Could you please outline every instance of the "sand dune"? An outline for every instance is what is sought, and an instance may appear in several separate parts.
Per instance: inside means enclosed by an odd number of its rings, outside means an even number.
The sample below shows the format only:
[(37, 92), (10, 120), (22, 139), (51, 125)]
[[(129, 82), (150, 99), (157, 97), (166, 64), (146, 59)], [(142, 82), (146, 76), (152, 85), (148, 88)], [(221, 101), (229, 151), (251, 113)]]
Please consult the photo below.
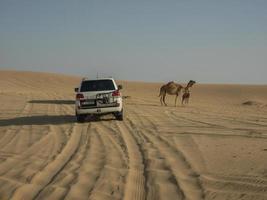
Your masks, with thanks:
[(76, 123), (74, 115), (74, 90), (81, 78), (47, 73), (4, 71), (0, 71), (0, 199), (16, 199), (94, 199), (157, 200), (185, 199), (196, 200), (200, 199), (233, 200), (263, 200), (267, 198), (267, 86), (239, 85), (219, 85), (197, 84), (193, 87), (189, 105), (174, 107), (174, 97), (167, 96), (168, 107), (160, 106), (158, 95), (161, 83), (146, 83), (121, 81), (124, 87), (123, 91), (125, 110), (125, 120), (122, 122), (114, 120), (113, 116), (105, 116), (99, 121), (93, 121), (80, 124)]

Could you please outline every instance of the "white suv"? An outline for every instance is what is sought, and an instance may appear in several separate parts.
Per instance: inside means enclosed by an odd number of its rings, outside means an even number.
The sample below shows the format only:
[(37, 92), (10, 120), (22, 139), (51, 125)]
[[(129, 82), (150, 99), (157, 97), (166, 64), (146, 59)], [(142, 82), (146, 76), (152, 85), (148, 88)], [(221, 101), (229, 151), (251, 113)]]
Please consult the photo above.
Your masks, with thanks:
[(120, 91), (123, 87), (121, 85), (117, 86), (113, 78), (105, 78), (92, 80), (85, 78), (81, 82), (79, 87), (75, 88), (76, 96), (75, 107), (76, 117), (78, 122), (83, 122), (87, 115), (94, 115), (113, 114), (117, 120), (123, 120), (123, 114), (122, 97)]

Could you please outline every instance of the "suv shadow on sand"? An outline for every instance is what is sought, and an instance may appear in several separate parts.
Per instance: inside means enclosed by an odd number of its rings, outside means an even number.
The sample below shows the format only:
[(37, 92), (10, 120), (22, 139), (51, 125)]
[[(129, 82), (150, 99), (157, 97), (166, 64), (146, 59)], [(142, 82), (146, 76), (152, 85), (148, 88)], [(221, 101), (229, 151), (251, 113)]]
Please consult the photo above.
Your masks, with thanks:
[[(36, 116), (29, 116), (19, 117), (7, 119), (0, 119), (0, 127), (8, 126), (12, 126), (33, 125), (60, 125), (72, 123), (77, 123), (76, 118), (74, 115), (40, 115)], [(85, 121), (85, 122), (89, 122), (108, 121), (112, 121), (116, 119), (112, 118), (108, 118), (102, 119), (99, 117), (91, 116), (93, 117), (88, 117)]]
[(75, 123), (76, 121), (76, 119), (74, 115), (39, 115), (35, 116), (26, 116), (13, 118), (7, 119), (0, 119), (0, 127), (4, 126), (19, 125), (58, 125), (62, 124)]
[[(12, 118), (4, 119), (0, 119), (0, 127), (8, 126), (12, 126), (12, 125), (16, 126), (29, 125), (60, 125), (72, 123), (77, 123), (75, 115), (34, 115), (32, 116), (25, 116)], [(76, 101), (72, 100), (30, 100), (32, 101), (28, 101), (28, 103), (39, 104), (67, 104), (74, 105)], [(109, 121), (116, 120), (112, 118), (104, 119), (99, 118), (101, 117), (96, 117), (92, 116), (93, 117), (88, 117), (86, 121), (85, 122)]]
[(73, 100), (30, 100), (32, 101), (28, 101), (28, 103), (44, 104), (65, 104), (74, 105), (75, 103), (75, 101)]
[[(0, 127), (8, 126), (12, 126), (33, 125), (60, 125), (72, 123), (76, 123), (76, 117), (73, 115), (39, 115), (35, 116), (28, 116), (18, 117), (6, 119), (0, 119)], [(100, 117), (91, 116), (93, 117), (89, 117), (84, 121), (87, 122), (107, 121), (112, 121), (116, 119), (110, 118), (101, 119)]]

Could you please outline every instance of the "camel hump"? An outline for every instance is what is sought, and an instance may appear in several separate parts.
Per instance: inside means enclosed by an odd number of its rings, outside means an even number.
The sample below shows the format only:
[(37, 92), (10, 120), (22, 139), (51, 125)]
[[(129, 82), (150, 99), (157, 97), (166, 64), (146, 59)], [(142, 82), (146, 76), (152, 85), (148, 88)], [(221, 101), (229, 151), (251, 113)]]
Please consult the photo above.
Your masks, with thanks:
[(171, 81), (166, 84), (168, 86), (174, 83), (174, 81)]

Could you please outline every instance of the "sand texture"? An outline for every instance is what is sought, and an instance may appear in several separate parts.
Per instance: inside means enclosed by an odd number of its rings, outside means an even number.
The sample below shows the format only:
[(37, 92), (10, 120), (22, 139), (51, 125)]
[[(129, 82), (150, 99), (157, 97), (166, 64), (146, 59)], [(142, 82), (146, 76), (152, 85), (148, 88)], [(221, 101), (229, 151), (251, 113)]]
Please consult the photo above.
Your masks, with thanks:
[(123, 87), (125, 117), (123, 122), (117, 120), (111, 115), (104, 116), (99, 120), (94, 120), (83, 123), (77, 123), (74, 114), (74, 89), (80, 81), (80, 77), (76, 77), (46, 73), (6, 71), (0, 71), (0, 199), (29, 200), (34, 199), (39, 200), (44, 199), (89, 200), (93, 199), (104, 200), (184, 200), (267, 200), (267, 86), (237, 85), (207, 85), (198, 83), (192, 87), (189, 105), (182, 106), (179, 98), (177, 107), (174, 107), (174, 96), (166, 96), (168, 106), (161, 106), (159, 99), (159, 89), (162, 83), (146, 83), (122, 81)]

